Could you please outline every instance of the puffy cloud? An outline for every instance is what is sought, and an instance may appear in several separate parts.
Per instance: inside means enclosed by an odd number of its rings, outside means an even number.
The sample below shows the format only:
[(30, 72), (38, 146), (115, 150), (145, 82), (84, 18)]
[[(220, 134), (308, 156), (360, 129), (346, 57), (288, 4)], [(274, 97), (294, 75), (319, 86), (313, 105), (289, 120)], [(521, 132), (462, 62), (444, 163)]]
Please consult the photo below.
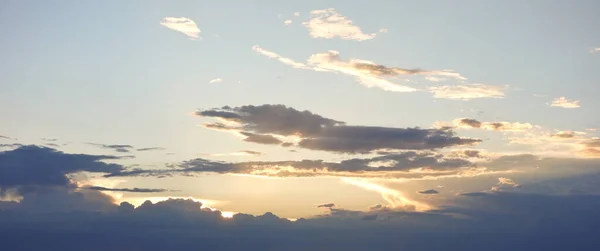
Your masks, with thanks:
[(86, 186), (80, 188), (86, 189), (100, 191), (104, 191), (123, 192), (144, 193), (153, 193), (164, 192), (171, 191), (166, 189), (161, 189), (141, 188), (110, 188), (98, 186)]
[(533, 125), (529, 123), (509, 122), (481, 122), (477, 120), (469, 118), (460, 118), (462, 119), (457, 119), (453, 121), (454, 125), (460, 128), (477, 128), (486, 130), (497, 131), (501, 131), (520, 132), (529, 130), (533, 128)]
[(439, 194), (439, 191), (438, 191), (434, 189), (428, 189), (430, 190), (426, 190), (418, 191), (419, 194), (429, 194), (427, 195), (435, 194)]
[(291, 20), (285, 20), (284, 23), (284, 25), (289, 25), (293, 23), (293, 21)]
[(324, 204), (320, 204), (315, 206), (315, 207), (320, 208), (332, 208), (336, 206), (335, 203), (328, 203)]
[(358, 26), (354, 25), (352, 21), (338, 13), (332, 8), (321, 10), (314, 10), (310, 12), (311, 19), (303, 24), (309, 31), (310, 36), (314, 38), (323, 38), (327, 39), (338, 38), (346, 40), (351, 40), (362, 41), (372, 39), (376, 37), (376, 33), (369, 34), (365, 34)]
[(134, 148), (134, 147), (130, 145), (118, 145), (120, 144), (112, 145), (103, 144), (91, 143), (87, 143), (90, 145), (96, 146), (101, 148), (114, 150), (114, 151), (123, 153), (131, 151), (129, 150)]
[(160, 24), (170, 29), (180, 32), (184, 34), (191, 39), (195, 40), (200, 38), (200, 30), (197, 26), (195, 22), (191, 19), (184, 17), (165, 17)]
[(433, 93), (435, 98), (439, 98), (459, 100), (467, 100), (481, 98), (504, 98), (505, 96), (504, 90), (505, 88), (501, 86), (488, 85), (484, 84), (464, 84), (462, 85), (450, 85), (431, 87), (428, 89)]
[(137, 151), (161, 151), (166, 150), (165, 148), (161, 147), (150, 147), (148, 148), (138, 148)]
[[(195, 114), (200, 116), (217, 118), (237, 126), (228, 128), (236, 128), (243, 130), (242, 135), (247, 137), (246, 141), (261, 143), (277, 144), (282, 142), (267, 133), (284, 137), (299, 137), (298, 146), (307, 149), (328, 151), (342, 153), (368, 153), (376, 150), (387, 149), (402, 149), (423, 150), (465, 145), (474, 145), (482, 140), (457, 137), (450, 128), (425, 129), (415, 128), (399, 128), (359, 126), (349, 126), (342, 122), (320, 116), (307, 111), (301, 111), (282, 105), (269, 105), (255, 106), (250, 105), (239, 107), (226, 107), (199, 111)], [(227, 126), (219, 126), (220, 129)]]
[(355, 77), (358, 82), (370, 88), (375, 87), (388, 91), (399, 92), (414, 92), (418, 89), (392, 82), (389, 78), (403, 76), (412, 76), (416, 75), (425, 77), (452, 78), (459, 80), (465, 80), (467, 79), (456, 72), (448, 70), (434, 70), (412, 69), (407, 69), (396, 67), (390, 67), (366, 60), (356, 59), (352, 59), (344, 60), (340, 57), (340, 53), (332, 50), (327, 52), (312, 54), (305, 64), (281, 56), (276, 53), (268, 51), (258, 46), (254, 46), (253, 50), (270, 58), (276, 59), (283, 63), (299, 69), (308, 69), (321, 72), (326, 72), (339, 73)]
[(572, 108), (579, 108), (580, 106), (580, 101), (576, 100), (570, 100), (565, 97), (561, 97), (554, 99), (552, 103), (551, 104), (552, 107)]
[(123, 171), (124, 167), (117, 164), (108, 164), (100, 161), (103, 160), (114, 160), (120, 158), (115, 156), (100, 155), (70, 154), (61, 152), (54, 149), (36, 146), (22, 146), (16, 149), (8, 151), (0, 152), (0, 188), (35, 186), (68, 186), (72, 183), (66, 175), (82, 171), (100, 173), (111, 173)]
[(223, 81), (224, 80), (220, 78), (216, 78), (211, 80), (207, 83), (219, 83)]

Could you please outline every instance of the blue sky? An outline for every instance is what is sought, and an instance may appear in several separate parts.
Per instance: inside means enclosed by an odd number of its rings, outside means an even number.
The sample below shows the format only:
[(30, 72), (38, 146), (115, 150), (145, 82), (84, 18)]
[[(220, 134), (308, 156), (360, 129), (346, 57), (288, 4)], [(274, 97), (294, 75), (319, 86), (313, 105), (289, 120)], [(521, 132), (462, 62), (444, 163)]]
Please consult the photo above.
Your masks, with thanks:
[[(192, 197), (220, 210), (258, 215), (269, 211), (286, 218), (312, 217), (320, 214), (337, 216), (331, 207), (314, 207), (321, 203), (334, 203), (338, 209), (363, 211), (376, 204), (396, 211), (437, 209), (458, 203), (457, 194), (480, 193), (517, 193), (553, 195), (576, 189), (569, 179), (599, 173), (598, 110), (600, 103), (596, 96), (600, 89), (600, 35), (597, 31), (599, 3), (595, 1), (510, 1), (197, 1), (25, 1), (0, 3), (0, 137), (0, 149), (7, 157), (28, 154), (111, 156), (100, 161), (121, 166), (108, 172), (82, 167), (61, 171), (76, 187), (97, 186), (114, 190), (98, 191), (116, 203), (127, 201), (137, 205), (148, 199), (159, 201), (171, 197)], [(7, 178), (4, 185), (0, 178), (0, 200), (26, 200), (18, 177)], [(133, 188), (164, 189), (149, 194), (125, 190)], [(586, 188), (585, 194), (597, 195), (600, 187)], [(34, 146), (47, 148), (25, 151)], [(21, 162), (24, 170), (33, 167)]]

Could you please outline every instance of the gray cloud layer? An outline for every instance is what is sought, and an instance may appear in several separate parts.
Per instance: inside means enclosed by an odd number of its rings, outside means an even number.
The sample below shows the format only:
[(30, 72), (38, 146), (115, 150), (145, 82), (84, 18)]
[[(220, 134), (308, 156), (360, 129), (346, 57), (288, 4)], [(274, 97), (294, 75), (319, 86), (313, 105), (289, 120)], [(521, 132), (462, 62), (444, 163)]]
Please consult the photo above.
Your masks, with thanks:
[[(222, 130), (243, 130), (240, 134), (247, 136), (246, 141), (265, 144), (278, 144), (282, 142), (271, 135), (288, 136), (297, 136), (301, 138), (297, 146), (308, 149), (345, 153), (367, 153), (382, 149), (403, 149), (422, 150), (474, 144), (482, 141), (478, 139), (456, 137), (451, 128), (426, 129), (416, 128), (400, 128), (365, 126), (349, 126), (343, 122), (323, 117), (308, 111), (301, 111), (282, 105), (269, 105), (255, 106), (250, 105), (234, 108), (226, 106), (221, 108), (199, 111), (195, 114), (200, 116), (218, 118), (232, 123), (236, 123), (240, 126), (228, 126), (224, 124), (208, 124), (207, 128)], [(287, 141), (285, 145), (291, 145)]]

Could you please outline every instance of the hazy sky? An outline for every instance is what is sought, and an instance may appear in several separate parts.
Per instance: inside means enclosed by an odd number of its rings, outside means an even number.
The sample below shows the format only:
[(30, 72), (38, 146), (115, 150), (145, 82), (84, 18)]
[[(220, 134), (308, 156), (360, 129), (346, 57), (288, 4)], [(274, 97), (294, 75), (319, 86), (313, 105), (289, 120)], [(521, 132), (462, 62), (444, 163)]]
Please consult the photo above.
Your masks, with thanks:
[(318, 215), (336, 215), (334, 209), (364, 212), (380, 210), (430, 212), (461, 204), (461, 195), (513, 194), (556, 195), (599, 195), (600, 183), (580, 180), (600, 173), (600, 144), (599, 137), (600, 47), (600, 1), (563, 1), (306, 1), (3, 1), (0, 7), (0, 154), (0, 201), (27, 201), (27, 186), (66, 186), (70, 192), (100, 191), (114, 203), (127, 201), (137, 206), (149, 199), (156, 203), (169, 197), (191, 197), (221, 211), (260, 215), (268, 211), (285, 218), (308, 218)]

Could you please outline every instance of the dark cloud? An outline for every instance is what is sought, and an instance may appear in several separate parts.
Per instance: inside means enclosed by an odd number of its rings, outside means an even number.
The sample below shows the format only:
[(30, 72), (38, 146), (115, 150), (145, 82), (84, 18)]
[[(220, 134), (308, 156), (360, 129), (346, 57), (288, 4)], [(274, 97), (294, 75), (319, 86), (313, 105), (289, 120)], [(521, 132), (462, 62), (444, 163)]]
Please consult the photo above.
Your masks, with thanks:
[(280, 144), (283, 142), (271, 135), (260, 134), (256, 134), (247, 132), (241, 132), (242, 135), (246, 136), (246, 138), (244, 138), (244, 141), (249, 142), (263, 144)]
[[(154, 204), (148, 201), (137, 208), (124, 201), (121, 205), (103, 206), (101, 199), (94, 199), (88, 194), (71, 195), (58, 193), (25, 206), (12, 202), (0, 202), (0, 233), (3, 250), (79, 250), (83, 247), (90, 251), (135, 250), (316, 250), (442, 250), (446, 249), (472, 251), (479, 250), (505, 251), (507, 243), (518, 243), (510, 248), (517, 251), (542, 250), (596, 250), (600, 244), (598, 226), (600, 222), (600, 198), (596, 196), (547, 196), (532, 194), (496, 193), (487, 196), (459, 199), (457, 206), (443, 207), (433, 212), (416, 212), (396, 211), (381, 207), (366, 212), (332, 208), (329, 214), (290, 222), (271, 213), (255, 216), (237, 213), (232, 219), (224, 219), (219, 211), (213, 211), (194, 201), (172, 199)], [(50, 208), (54, 205), (68, 205), (74, 208), (67, 211), (66, 206), (48, 211), (31, 211), (24, 208)], [(65, 203), (53, 203), (56, 199)]]
[(114, 160), (120, 158), (115, 156), (99, 155), (73, 154), (64, 153), (51, 148), (42, 147), (29, 145), (30, 146), (22, 146), (16, 149), (8, 151), (0, 152), (0, 188), (27, 186), (66, 186), (71, 183), (67, 175), (81, 171), (101, 173), (112, 173), (124, 170), (123, 166), (116, 164), (108, 164), (100, 161), (103, 160)]
[[(456, 136), (452, 129), (447, 127), (434, 129), (377, 127), (371, 126), (348, 126), (343, 122), (323, 117), (308, 111), (299, 111), (283, 105), (264, 105), (260, 106), (227, 107), (196, 112), (199, 116), (214, 117), (239, 123), (243, 134), (249, 137), (244, 140), (252, 142), (276, 144), (282, 142), (273, 136), (263, 137), (267, 134), (286, 136), (294, 135), (301, 138), (298, 146), (306, 149), (328, 151), (340, 153), (369, 153), (373, 151), (385, 149), (410, 150), (420, 150), (433, 149), (456, 146), (471, 145), (481, 142), (479, 139), (463, 138)], [(206, 126), (210, 128), (233, 130), (233, 128), (224, 125)], [(283, 146), (291, 146), (291, 143), (283, 143)]]
[(148, 148), (138, 148), (137, 151), (159, 151), (166, 150), (165, 148), (161, 147), (150, 147)]
[(258, 156), (263, 154), (262, 152), (250, 150), (245, 150), (240, 153), (243, 153), (254, 156)]
[(462, 138), (455, 136), (455, 134), (450, 128), (432, 129), (407, 128), (368, 127), (358, 126), (337, 126), (339, 127), (326, 128), (317, 138), (305, 138), (299, 144), (301, 147), (313, 150), (320, 150), (344, 153), (368, 153), (376, 150), (383, 149), (418, 150), (434, 149), (454, 146), (473, 145), (482, 141), (478, 139)]
[(92, 143), (87, 143), (101, 148), (114, 150), (114, 151), (122, 153), (125, 153), (131, 151), (129, 150), (134, 148), (134, 147), (130, 145), (111, 145)]
[(314, 114), (309, 111), (299, 111), (283, 105), (266, 105), (258, 106), (248, 105), (234, 108), (226, 106), (219, 109), (214, 109), (199, 111), (196, 114), (200, 116), (209, 117), (214, 117), (241, 123), (245, 130), (255, 132), (261, 134), (269, 133), (282, 135), (286, 136), (298, 134), (308, 136), (314, 135), (319, 133), (323, 127), (329, 127), (343, 124), (343, 122), (337, 121)]
[(359, 70), (366, 71), (371, 75), (380, 76), (387, 76), (408, 75), (430, 73), (431, 71), (424, 70), (418, 69), (406, 69), (395, 67), (388, 67), (384, 65), (373, 64), (369, 63), (353, 63), (353, 67)]
[(109, 188), (98, 186), (87, 186), (81, 188), (86, 189), (100, 191), (112, 191), (123, 192), (144, 193), (155, 193), (172, 191), (173, 190), (161, 189), (141, 188)]
[(60, 145), (53, 143), (48, 143), (44, 145), (52, 147), (56, 148), (61, 146)]
[[(418, 152), (410, 151), (370, 158), (357, 158), (344, 160), (340, 162), (328, 162), (321, 160), (281, 161), (224, 162), (214, 161), (198, 158), (173, 165), (174, 168), (146, 170), (138, 169), (126, 170), (109, 174), (106, 177), (121, 176), (152, 176), (175, 175), (190, 175), (196, 173), (232, 173), (253, 174), (273, 176), (317, 176), (336, 175), (336, 173), (355, 173), (359, 175), (375, 174), (379, 172), (403, 171), (407, 172), (412, 169), (420, 168), (426, 170), (441, 171), (458, 170), (477, 166), (473, 163), (464, 159), (450, 157), (434, 152)], [(421, 175), (417, 173), (418, 174), (409, 174), (415, 176)], [(427, 175), (435, 175), (431, 173)]]
[(0, 135), (0, 139), (13, 139), (11, 138), (6, 136)]
[(317, 208), (332, 208), (336, 206), (335, 203), (328, 203), (324, 204), (316, 205)]
[(433, 189), (428, 189), (430, 190), (426, 190), (418, 191), (419, 194), (430, 194), (428, 195), (435, 194), (439, 194), (439, 192), (437, 190)]
[(458, 194), (461, 196), (472, 197), (480, 197), (489, 195), (491, 193), (483, 192), (468, 192), (466, 193), (462, 193)]
[(464, 118), (459, 121), (460, 125), (466, 126), (474, 128), (480, 128), (482, 124), (483, 123), (479, 121), (474, 119), (466, 118)]

